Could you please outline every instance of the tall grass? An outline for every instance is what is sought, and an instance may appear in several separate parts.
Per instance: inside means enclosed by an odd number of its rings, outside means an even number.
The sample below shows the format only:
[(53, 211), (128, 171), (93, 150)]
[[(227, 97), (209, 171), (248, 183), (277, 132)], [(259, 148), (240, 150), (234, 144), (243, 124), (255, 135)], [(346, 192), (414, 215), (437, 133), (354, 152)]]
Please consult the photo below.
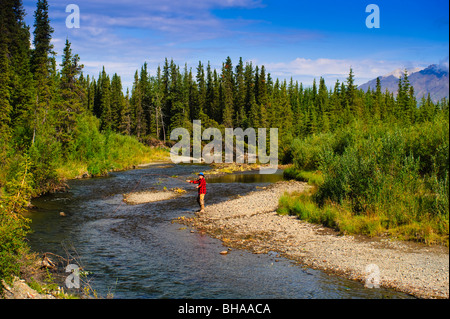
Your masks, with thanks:
[(299, 170), (294, 167), (289, 167), (284, 170), (283, 174), (285, 179), (291, 179), (306, 182), (311, 185), (317, 186), (318, 185), (322, 184), (324, 180), (321, 171), (311, 171)]
[(443, 118), (406, 127), (375, 126), (365, 127), (357, 124), (332, 135), (326, 134), (293, 143), (294, 165), (300, 179), (306, 174), (300, 172), (305, 169), (320, 170), (323, 179), (310, 196), (294, 196), (285, 195), (280, 201), (280, 212), (294, 214), (303, 219), (328, 225), (333, 227), (344, 233), (361, 233), (373, 236), (384, 234), (389, 234), (405, 239), (429, 243), (444, 243), (448, 245), (449, 219), (449, 157), (448, 153), (449, 143), (448, 119)]
[(167, 160), (169, 157), (169, 150), (164, 148), (157, 148), (145, 146), (141, 143), (133, 136), (125, 136), (109, 131), (102, 133), (99, 130), (99, 126), (98, 119), (92, 116), (83, 116), (78, 119), (77, 130), (66, 154), (60, 161), (57, 168), (58, 177), (70, 179), (85, 174), (94, 175), (102, 175), (112, 170), (121, 170), (131, 168), (139, 164), (160, 160)]

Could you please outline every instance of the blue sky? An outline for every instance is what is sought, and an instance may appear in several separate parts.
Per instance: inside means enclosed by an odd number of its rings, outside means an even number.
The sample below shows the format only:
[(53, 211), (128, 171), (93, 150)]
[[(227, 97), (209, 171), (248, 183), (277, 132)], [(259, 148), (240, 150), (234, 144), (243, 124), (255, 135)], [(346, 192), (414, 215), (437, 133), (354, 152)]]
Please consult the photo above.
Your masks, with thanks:
[[(213, 68), (219, 69), (228, 55), (235, 65), (241, 56), (244, 61), (252, 61), (254, 65), (264, 65), (273, 78), (298, 80), (306, 86), (311, 85), (314, 78), (324, 77), (328, 86), (333, 86), (336, 80), (344, 81), (351, 66), (354, 70), (357, 85), (398, 68), (426, 67), (431, 64), (441, 64), (448, 68), (449, 50), (449, 4), (448, 0), (409, 1), (389, 0), (304, 1), (268, 0), (135, 0), (131, 2), (122, 0), (49, 0), (51, 22), (54, 29), (53, 40), (59, 64), (66, 37), (72, 44), (73, 52), (79, 54), (86, 74), (97, 76), (104, 65), (108, 74), (119, 73), (125, 87), (131, 87), (134, 72), (147, 61), (151, 75), (155, 75), (157, 66), (163, 64), (165, 57), (172, 59), (183, 68), (186, 62), (194, 71), (200, 60), (205, 66), (209, 60)], [(80, 28), (67, 29), (65, 21), (68, 15), (65, 11), (67, 4), (76, 4), (80, 9)], [(380, 10), (380, 28), (366, 28), (366, 6), (370, 4), (377, 4)], [(32, 29), (36, 1), (23, 0), (27, 15), (26, 20)]]

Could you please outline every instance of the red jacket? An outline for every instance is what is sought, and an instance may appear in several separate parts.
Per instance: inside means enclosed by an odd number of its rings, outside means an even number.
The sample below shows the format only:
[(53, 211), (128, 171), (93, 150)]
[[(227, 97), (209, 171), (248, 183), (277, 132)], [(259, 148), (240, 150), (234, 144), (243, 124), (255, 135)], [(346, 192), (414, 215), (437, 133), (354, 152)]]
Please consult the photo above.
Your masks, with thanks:
[(201, 194), (206, 194), (206, 183), (205, 178), (202, 178), (195, 181), (190, 181), (190, 183), (199, 184), (198, 193)]

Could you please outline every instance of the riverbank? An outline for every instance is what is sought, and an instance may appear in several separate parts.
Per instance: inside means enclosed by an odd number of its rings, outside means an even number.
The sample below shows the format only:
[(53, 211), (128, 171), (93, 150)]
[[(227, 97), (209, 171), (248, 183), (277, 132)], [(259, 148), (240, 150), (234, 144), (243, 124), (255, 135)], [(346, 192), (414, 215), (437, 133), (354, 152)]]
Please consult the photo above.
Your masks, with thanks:
[[(36, 176), (30, 173), (30, 167), (33, 163), (26, 157), (15, 162), (20, 163), (17, 176), (9, 182), (8, 193), (1, 185), (6, 185), (8, 181), (0, 179), (0, 198), (2, 202), (0, 209), (0, 220), (2, 221), (0, 229), (0, 247), (4, 247), (0, 254), (0, 298), (25, 299), (31, 298), (36, 299), (46, 298), (46, 294), (39, 293), (32, 290), (30, 286), (40, 281), (35, 278), (41, 276), (42, 269), (40, 265), (23, 265), (23, 260), (31, 259), (34, 254), (28, 246), (26, 237), (29, 232), (30, 218), (35, 207), (31, 204), (31, 200), (44, 194), (64, 191), (68, 188), (67, 181), (74, 179), (81, 179), (107, 175), (109, 172), (136, 169), (139, 165), (164, 164), (169, 162), (169, 149), (149, 147), (142, 145), (132, 138), (116, 135), (111, 138), (111, 147), (105, 156), (100, 161), (98, 157), (81, 160), (68, 159), (64, 161), (55, 161), (54, 165), (46, 171), (47, 176), (41, 172), (37, 173), (40, 178), (49, 179), (43, 186), (37, 187)], [(59, 216), (67, 216), (62, 211)]]
[(3, 286), (4, 286), (2, 295), (4, 299), (56, 299), (55, 295), (51, 294), (42, 294), (33, 289), (23, 280), (15, 277), (10, 285), (3, 281)]
[(262, 190), (240, 197), (206, 207), (205, 212), (192, 218), (181, 217), (175, 221), (197, 228), (200, 231), (222, 240), (224, 245), (232, 249), (246, 249), (256, 253), (277, 252), (282, 256), (299, 262), (303, 265), (355, 280), (365, 282), (368, 276), (365, 268), (374, 263), (380, 271), (380, 286), (407, 293), (420, 298), (449, 298), (449, 252), (447, 247), (439, 246), (427, 246), (419, 244), (391, 240), (386, 238), (371, 238), (360, 236), (342, 236), (329, 229), (302, 221), (292, 216), (282, 216), (277, 214), (278, 200), (284, 192), (304, 191), (311, 186), (301, 182), (286, 181), (273, 184)]

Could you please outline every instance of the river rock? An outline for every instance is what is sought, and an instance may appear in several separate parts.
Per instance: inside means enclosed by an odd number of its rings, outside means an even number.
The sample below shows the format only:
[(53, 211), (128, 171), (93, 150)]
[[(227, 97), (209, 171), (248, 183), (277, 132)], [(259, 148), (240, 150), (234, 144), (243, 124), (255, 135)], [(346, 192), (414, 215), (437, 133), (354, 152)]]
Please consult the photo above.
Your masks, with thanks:
[(27, 285), (24, 280), (15, 277), (11, 285), (6, 284), (6, 282), (2, 280), (3, 288), (4, 286), (3, 294), (5, 299), (55, 299), (55, 297), (51, 295), (47, 294), (41, 294)]

